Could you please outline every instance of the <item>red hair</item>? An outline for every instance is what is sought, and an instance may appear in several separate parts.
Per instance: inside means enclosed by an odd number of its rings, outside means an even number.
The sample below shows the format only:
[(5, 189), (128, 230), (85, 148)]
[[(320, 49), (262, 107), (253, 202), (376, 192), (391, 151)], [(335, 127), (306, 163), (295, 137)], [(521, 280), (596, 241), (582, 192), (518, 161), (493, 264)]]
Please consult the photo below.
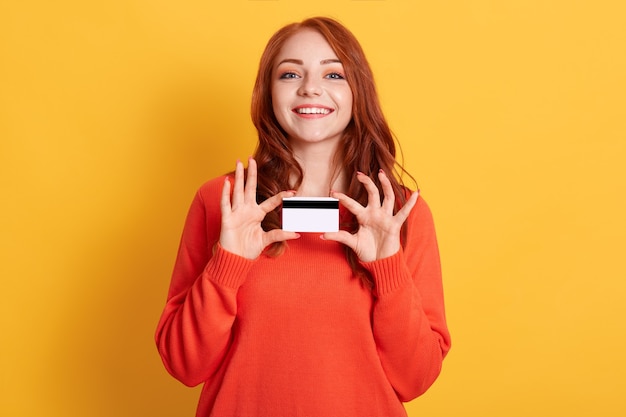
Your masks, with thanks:
[[(356, 172), (360, 171), (371, 177), (380, 189), (378, 174), (380, 168), (386, 172), (392, 184), (396, 199), (396, 210), (406, 202), (407, 192), (401, 180), (402, 174), (408, 174), (396, 160), (396, 147), (393, 136), (383, 114), (377, 94), (372, 72), (361, 46), (353, 34), (339, 22), (325, 17), (313, 17), (298, 23), (292, 23), (278, 30), (270, 39), (262, 55), (252, 97), (251, 113), (253, 122), (258, 132), (259, 141), (254, 156), (258, 165), (258, 198), (260, 202), (284, 190), (298, 188), (302, 181), (303, 171), (294, 157), (286, 134), (278, 122), (273, 111), (271, 91), (273, 70), (277, 56), (286, 40), (301, 30), (310, 29), (317, 31), (324, 37), (343, 65), (345, 76), (353, 95), (352, 118), (343, 135), (339, 151), (334, 161), (350, 178), (347, 194), (363, 205), (367, 205), (367, 194), (361, 183), (356, 180)], [(347, 258), (354, 272), (371, 284), (371, 277), (359, 264), (353, 250), (347, 249)], [(262, 225), (265, 231), (281, 227), (280, 208), (267, 215)], [(346, 224), (342, 224), (341, 228), (354, 234), (359, 228), (354, 217)], [(278, 255), (284, 247), (284, 242), (275, 244), (267, 250), (269, 255)], [(289, 183), (289, 178), (296, 178), (295, 184)], [(403, 240), (407, 233), (403, 227)]]

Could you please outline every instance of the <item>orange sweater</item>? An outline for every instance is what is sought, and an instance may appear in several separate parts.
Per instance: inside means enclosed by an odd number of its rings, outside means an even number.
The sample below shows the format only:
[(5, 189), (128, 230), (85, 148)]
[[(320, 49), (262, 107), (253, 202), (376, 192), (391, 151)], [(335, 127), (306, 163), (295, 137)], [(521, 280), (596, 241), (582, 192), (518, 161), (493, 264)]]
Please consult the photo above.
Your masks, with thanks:
[(285, 253), (275, 258), (262, 256), (255, 260), (248, 260), (219, 248), (220, 214), (219, 201), (223, 181), (222, 177), (204, 184), (195, 196), (187, 218), (165, 308), (157, 328), (156, 342), (165, 367), (175, 377), (190, 387), (204, 382), (196, 416), (276, 417), (319, 416), (365, 417), (370, 416), (407, 416), (402, 403), (423, 394), (436, 379), (451, 342), (445, 320), (439, 257), (432, 217), (424, 200), (420, 197), (408, 220), (408, 240), (404, 248), (391, 257), (363, 264), (374, 276), (375, 290), (367, 289), (352, 273), (341, 244), (320, 239), (318, 234), (302, 234), (301, 238), (289, 242)]

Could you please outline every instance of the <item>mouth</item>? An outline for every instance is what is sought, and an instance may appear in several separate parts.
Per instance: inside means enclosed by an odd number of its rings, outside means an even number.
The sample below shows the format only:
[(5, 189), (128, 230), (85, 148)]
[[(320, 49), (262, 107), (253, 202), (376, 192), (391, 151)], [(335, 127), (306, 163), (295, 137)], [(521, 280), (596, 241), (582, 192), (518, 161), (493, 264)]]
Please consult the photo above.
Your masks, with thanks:
[(327, 115), (333, 112), (335, 110), (327, 107), (315, 106), (299, 106), (291, 110), (295, 113), (302, 115)]

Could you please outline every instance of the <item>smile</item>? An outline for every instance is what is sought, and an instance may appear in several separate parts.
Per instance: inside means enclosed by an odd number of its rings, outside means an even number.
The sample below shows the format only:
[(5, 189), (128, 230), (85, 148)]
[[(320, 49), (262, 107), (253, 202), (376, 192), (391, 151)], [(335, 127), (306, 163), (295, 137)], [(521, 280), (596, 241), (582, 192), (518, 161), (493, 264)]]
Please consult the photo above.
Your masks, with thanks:
[(330, 114), (333, 110), (328, 108), (312, 107), (298, 107), (300, 108), (295, 108), (293, 111), (299, 114), (314, 114), (325, 115)]

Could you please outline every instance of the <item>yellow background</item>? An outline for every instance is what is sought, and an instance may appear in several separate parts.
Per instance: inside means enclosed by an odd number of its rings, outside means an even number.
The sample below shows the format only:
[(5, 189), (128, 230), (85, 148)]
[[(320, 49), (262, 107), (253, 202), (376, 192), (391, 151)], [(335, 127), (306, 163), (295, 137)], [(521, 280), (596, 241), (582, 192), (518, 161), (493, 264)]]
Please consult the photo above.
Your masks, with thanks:
[(282, 24), (320, 13), (343, 21), (360, 39), (375, 71), (385, 112), (404, 149), (406, 165), (416, 178), (435, 215), (444, 265), (447, 311), (454, 344), (441, 377), (425, 396), (407, 405), (410, 416), (621, 416), (625, 414), (626, 336), (625, 200), (626, 114), (626, 8), (621, 0), (286, 1), (110, 0), (105, 2), (4, 0), (0, 4), (0, 172), (1, 195), (0, 416), (192, 416), (199, 391), (182, 386), (163, 370), (152, 337), (165, 297), (184, 216), (196, 188), (204, 181), (234, 167), (234, 160), (247, 157), (254, 150), (255, 136), (249, 118), (249, 98), (259, 57), (267, 38)]

